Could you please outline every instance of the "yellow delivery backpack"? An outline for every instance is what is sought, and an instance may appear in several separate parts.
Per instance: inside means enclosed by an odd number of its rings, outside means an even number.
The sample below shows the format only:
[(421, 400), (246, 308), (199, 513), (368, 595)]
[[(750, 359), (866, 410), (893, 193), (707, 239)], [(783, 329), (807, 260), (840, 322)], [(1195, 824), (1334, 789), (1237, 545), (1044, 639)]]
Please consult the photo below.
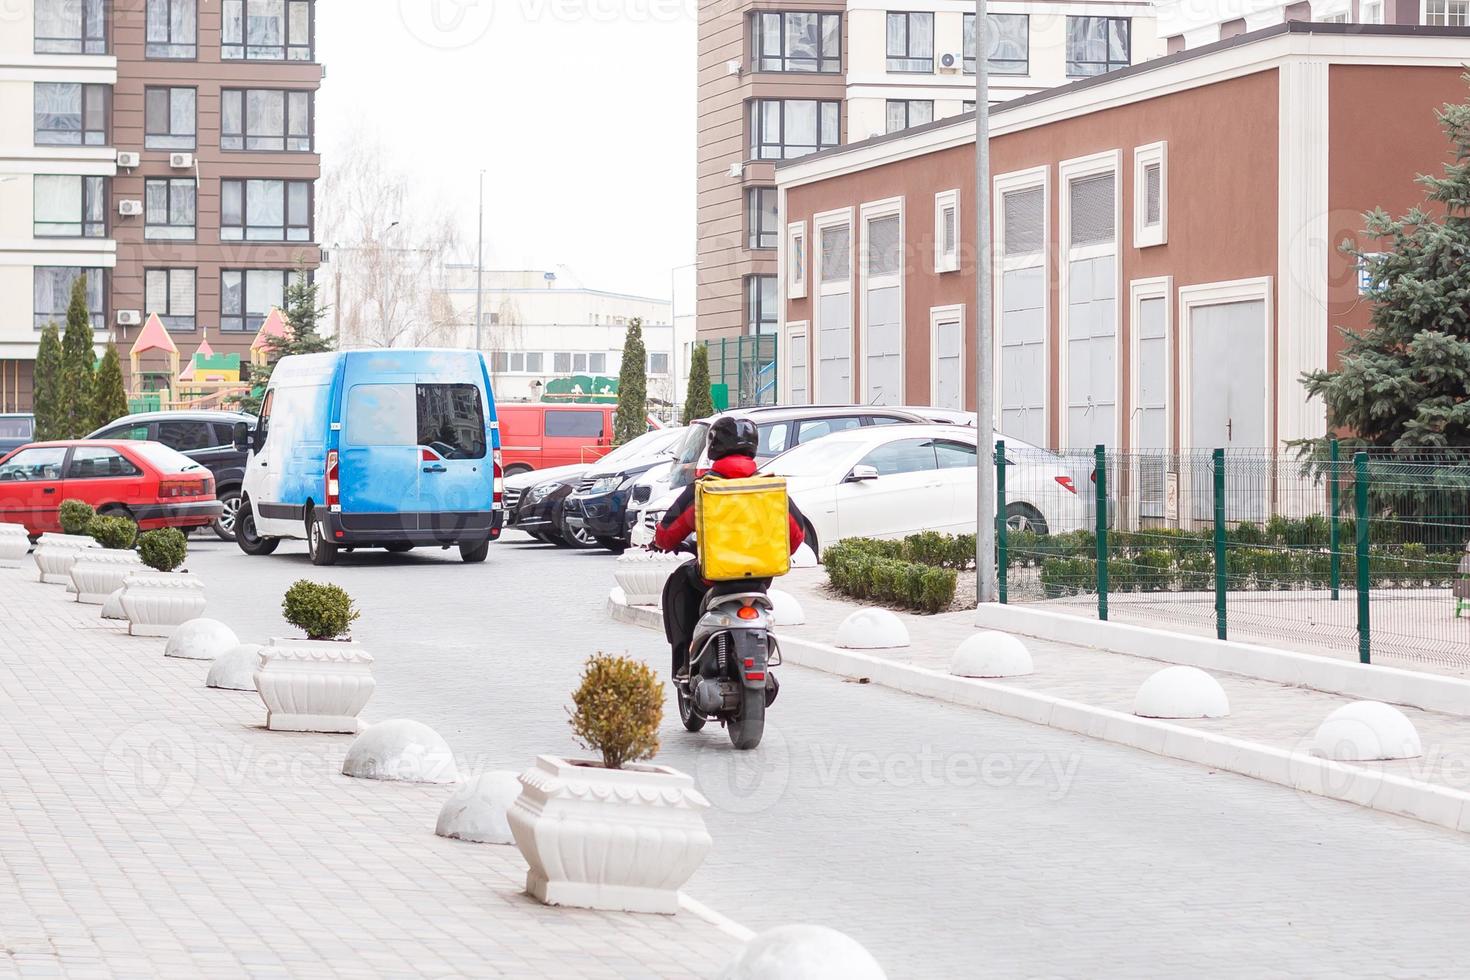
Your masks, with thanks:
[(788, 573), (790, 565), (788, 504), (785, 479), (777, 477), (754, 477), (741, 479), (701, 479), (695, 485), (695, 511), (698, 558), (702, 577), (711, 582), (777, 577)]

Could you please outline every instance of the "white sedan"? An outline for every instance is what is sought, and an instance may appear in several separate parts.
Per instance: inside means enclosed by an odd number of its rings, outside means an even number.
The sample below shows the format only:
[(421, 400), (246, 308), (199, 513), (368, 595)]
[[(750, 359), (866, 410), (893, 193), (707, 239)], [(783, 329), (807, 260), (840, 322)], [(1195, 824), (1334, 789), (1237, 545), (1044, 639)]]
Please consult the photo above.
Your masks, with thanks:
[[(786, 477), (789, 495), (806, 516), (816, 549), (850, 537), (901, 538), (927, 529), (949, 534), (975, 533), (977, 516), (976, 429), (964, 425), (896, 425), (849, 429), (797, 447), (769, 462), (761, 472)], [(1089, 527), (1090, 466), (1018, 441), (1006, 440), (1007, 522), (1010, 528), (1044, 533), (1076, 530)]]

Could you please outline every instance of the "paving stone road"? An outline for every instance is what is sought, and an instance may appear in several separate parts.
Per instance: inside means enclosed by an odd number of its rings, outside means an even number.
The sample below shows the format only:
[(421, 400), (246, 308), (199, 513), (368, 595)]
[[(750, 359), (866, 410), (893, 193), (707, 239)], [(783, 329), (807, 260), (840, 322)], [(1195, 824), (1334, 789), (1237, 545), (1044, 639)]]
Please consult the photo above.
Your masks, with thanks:
[[(1462, 972), (1470, 952), (1461, 898), (1470, 875), (1470, 837), (1033, 725), (789, 667), (760, 751), (736, 755), (718, 729), (687, 735), (669, 708), (660, 760), (692, 773), (715, 805), (709, 821), (716, 848), (690, 885), (689, 894), (754, 929), (795, 921), (823, 923), (851, 933), (880, 957), (891, 977), (1028, 976), (1450, 975)], [(279, 595), (298, 576), (334, 581), (351, 591), (364, 611), (356, 636), (376, 655), (377, 693), (364, 714), (375, 720), (405, 716), (430, 724), (451, 742), (464, 769), (524, 768), (538, 752), (575, 753), (564, 711), (584, 657), (597, 650), (630, 651), (666, 670), (666, 649), (655, 633), (608, 621), (603, 609), (613, 560), (604, 553), (559, 551), (512, 534), (482, 566), (462, 566), (451, 553), (359, 554), (330, 569), (313, 568), (297, 544), (262, 560), (196, 537), (191, 566), (210, 584), (210, 611), (249, 641), (280, 633)]]

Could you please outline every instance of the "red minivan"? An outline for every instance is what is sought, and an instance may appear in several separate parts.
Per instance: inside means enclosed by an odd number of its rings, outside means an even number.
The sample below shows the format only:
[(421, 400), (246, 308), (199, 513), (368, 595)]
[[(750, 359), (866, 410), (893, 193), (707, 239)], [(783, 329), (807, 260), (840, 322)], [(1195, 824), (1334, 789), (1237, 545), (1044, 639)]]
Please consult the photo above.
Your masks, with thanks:
[(210, 526), (221, 512), (221, 504), (215, 498), (213, 477), (208, 468), (159, 443), (116, 440), (74, 440), (28, 444), (0, 459), (0, 523), (22, 523), (31, 535), (61, 531), (58, 514), (61, 501), (75, 498), (93, 506), (101, 514), (130, 517), (143, 531), (168, 526), (186, 528)]
[(592, 462), (612, 451), (614, 405), (533, 403), (499, 403), (497, 409), (506, 476), (559, 466)]

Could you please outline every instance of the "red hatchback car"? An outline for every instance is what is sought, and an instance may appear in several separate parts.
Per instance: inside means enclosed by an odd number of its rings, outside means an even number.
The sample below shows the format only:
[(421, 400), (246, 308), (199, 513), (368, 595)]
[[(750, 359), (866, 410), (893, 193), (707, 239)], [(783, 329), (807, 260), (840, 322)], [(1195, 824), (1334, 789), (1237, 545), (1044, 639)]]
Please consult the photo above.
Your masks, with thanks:
[(32, 535), (60, 531), (58, 512), (61, 501), (75, 498), (93, 506), (101, 514), (131, 517), (143, 531), (163, 527), (193, 528), (211, 525), (221, 512), (210, 470), (160, 443), (113, 440), (74, 440), (27, 444), (0, 460), (0, 523), (22, 523)]

